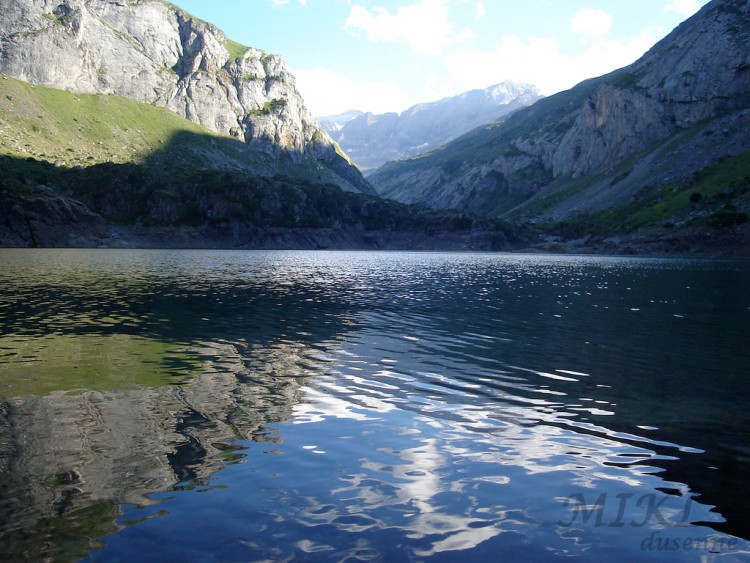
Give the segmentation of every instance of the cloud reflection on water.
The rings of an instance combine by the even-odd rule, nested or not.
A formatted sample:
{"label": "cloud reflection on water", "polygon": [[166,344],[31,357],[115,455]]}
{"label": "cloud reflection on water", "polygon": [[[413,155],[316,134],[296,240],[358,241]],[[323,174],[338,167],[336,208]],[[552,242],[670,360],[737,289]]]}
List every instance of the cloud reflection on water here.
{"label": "cloud reflection on water", "polygon": [[[564,500],[577,493],[593,504],[601,491],[640,498],[653,493],[666,518],[677,523],[686,500],[707,490],[723,503],[713,512],[708,502],[693,501],[691,518],[717,525],[745,480],[725,492],[714,477],[742,468],[743,406],[742,355],[726,356],[744,342],[738,298],[723,294],[746,274],[732,270],[682,270],[685,264],[588,258],[332,253],[65,253],[16,254],[0,275],[0,316],[5,332],[0,371],[18,373],[23,339],[41,367],[24,391],[6,396],[0,421],[0,458],[7,469],[0,480],[6,526],[1,540],[24,550],[45,536],[61,544],[42,555],[59,555],[65,541],[76,541],[85,553],[92,539],[109,533],[103,555],[126,558],[132,546],[152,540],[153,553],[239,559],[298,557],[416,558],[469,552],[476,558],[499,552],[519,556],[595,553],[613,546],[632,556],[633,542],[662,523],[652,518],[644,528],[608,526],[618,516],[618,504],[607,503],[604,527],[593,521],[560,526],[572,516]],[[91,369],[103,375],[106,361],[125,367],[96,389],[69,383],[51,390],[38,384],[70,342],[91,350],[107,348]],[[73,371],[96,353],[58,358]],[[689,275],[706,302],[683,290],[683,275]],[[623,515],[630,522],[643,517],[643,506],[628,505]],[[675,400],[667,402],[649,389],[667,387]],[[735,530],[747,529],[737,512],[727,514]],[[142,370],[147,379],[118,377],[129,370]],[[682,537],[692,529],[683,525],[673,530]],[[179,542],[164,539],[179,528]],[[33,347],[52,342],[45,353]],[[79,530],[84,521],[96,531]]]}

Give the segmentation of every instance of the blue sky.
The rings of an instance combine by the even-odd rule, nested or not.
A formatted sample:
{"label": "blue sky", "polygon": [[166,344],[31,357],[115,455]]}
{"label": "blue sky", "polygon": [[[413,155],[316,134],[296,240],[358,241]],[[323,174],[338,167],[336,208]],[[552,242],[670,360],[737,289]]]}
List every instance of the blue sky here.
{"label": "blue sky", "polygon": [[706,0],[293,0],[171,0],[185,10],[220,27],[232,40],[283,56],[297,78],[297,86],[314,116],[332,115],[352,109],[375,112],[402,111],[417,103],[432,101],[476,88],[484,88],[507,79],[536,84],[546,96],[571,87],[584,79],[601,75],[632,62],[708,1]]}

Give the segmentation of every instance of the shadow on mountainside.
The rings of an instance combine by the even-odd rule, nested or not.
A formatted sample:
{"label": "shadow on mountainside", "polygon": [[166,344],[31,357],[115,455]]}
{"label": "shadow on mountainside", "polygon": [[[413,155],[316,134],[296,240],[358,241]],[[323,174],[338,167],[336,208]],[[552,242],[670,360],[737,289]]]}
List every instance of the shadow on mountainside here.
{"label": "shadow on mountainside", "polygon": [[428,210],[359,193],[347,192],[327,181],[326,171],[312,162],[288,163],[300,176],[280,175],[274,162],[240,142],[189,132],[179,132],[161,149],[150,154],[138,163],[103,162],[86,166],[71,166],[35,159],[0,156],[0,197],[4,201],[0,221],[0,244],[9,246],[148,246],[247,248],[378,248],[385,247],[501,250],[513,248],[518,242],[513,230],[503,222],[448,210]]}
{"label": "shadow on mountainside", "polygon": [[750,224],[745,213],[722,208],[712,214],[700,212],[720,205],[707,196],[691,206],[696,218],[689,222],[623,231],[616,220],[589,224],[584,220],[559,224],[514,226],[504,221],[455,210],[425,208],[343,190],[330,182],[330,171],[313,159],[294,161],[291,155],[268,156],[243,143],[227,138],[182,131],[173,135],[161,148],[134,162],[99,162],[85,166],[87,156],[80,154],[68,164],[48,155],[46,159],[0,155],[0,247],[107,247],[190,248],[458,250],[501,251],[527,249],[540,252],[569,253],[748,256],[750,252]]}

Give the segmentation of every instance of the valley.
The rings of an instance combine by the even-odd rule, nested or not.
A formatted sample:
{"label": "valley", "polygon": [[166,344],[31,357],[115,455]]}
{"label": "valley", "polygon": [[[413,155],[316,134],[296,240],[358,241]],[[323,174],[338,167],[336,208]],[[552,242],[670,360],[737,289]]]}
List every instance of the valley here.
{"label": "valley", "polygon": [[[45,14],[42,2],[23,0],[0,18],[3,53],[0,86],[0,196],[3,200],[0,242],[6,246],[177,246],[257,248],[390,248],[714,255],[741,256],[750,254],[750,17],[747,2],[712,1],[630,66],[542,99],[533,86],[506,83],[413,107],[399,115],[356,112],[315,121],[307,109],[282,58],[230,41],[218,28],[160,0],[120,5],[71,1]],[[56,55],[27,58],[26,53],[52,49]]]}

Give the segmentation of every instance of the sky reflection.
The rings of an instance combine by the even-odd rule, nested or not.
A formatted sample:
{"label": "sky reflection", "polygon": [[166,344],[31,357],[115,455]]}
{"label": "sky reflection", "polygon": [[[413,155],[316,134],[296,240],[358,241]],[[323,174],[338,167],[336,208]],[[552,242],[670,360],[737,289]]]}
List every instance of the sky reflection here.
{"label": "sky reflection", "polygon": [[746,447],[750,322],[750,269],[742,263],[519,256],[386,253],[122,252],[3,253],[4,268],[0,273],[0,463],[0,506],[5,524],[0,533],[5,554],[132,560],[343,559],[432,560],[470,559],[546,560],[558,553],[596,562],[604,557],[668,559],[669,554],[641,547],[655,532],[681,542],[698,536],[737,539],[729,558],[747,550],[748,461]]}

